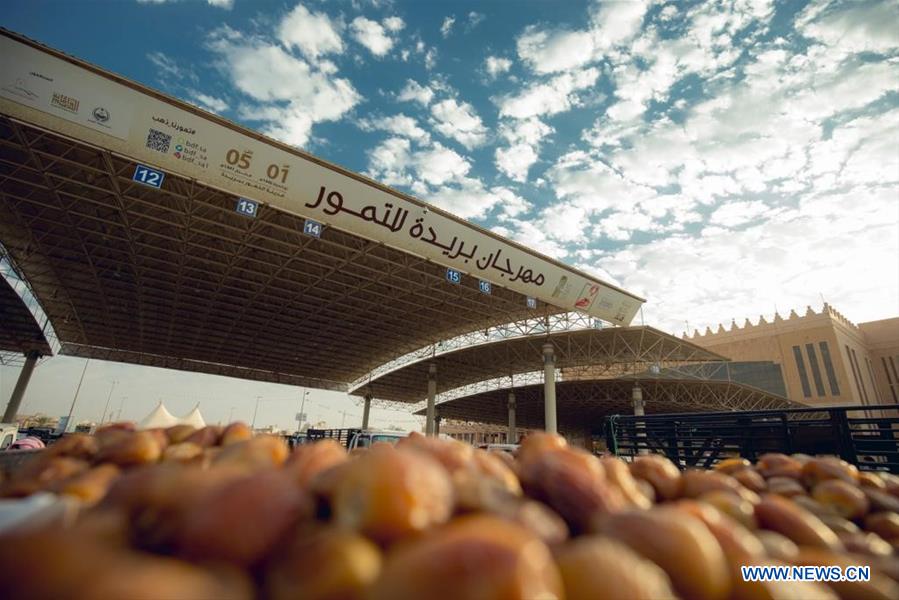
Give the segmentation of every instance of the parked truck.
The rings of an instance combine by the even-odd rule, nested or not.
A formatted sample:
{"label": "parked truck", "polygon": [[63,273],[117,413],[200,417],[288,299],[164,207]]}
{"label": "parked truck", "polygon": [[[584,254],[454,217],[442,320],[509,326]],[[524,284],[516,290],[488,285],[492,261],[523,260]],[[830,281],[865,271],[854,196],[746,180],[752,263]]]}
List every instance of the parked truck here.
{"label": "parked truck", "polygon": [[370,447],[375,442],[395,443],[407,435],[403,432],[384,430],[365,430],[357,428],[344,428],[340,429],[307,429],[305,442],[309,443],[328,438],[334,439],[351,451],[356,448]]}

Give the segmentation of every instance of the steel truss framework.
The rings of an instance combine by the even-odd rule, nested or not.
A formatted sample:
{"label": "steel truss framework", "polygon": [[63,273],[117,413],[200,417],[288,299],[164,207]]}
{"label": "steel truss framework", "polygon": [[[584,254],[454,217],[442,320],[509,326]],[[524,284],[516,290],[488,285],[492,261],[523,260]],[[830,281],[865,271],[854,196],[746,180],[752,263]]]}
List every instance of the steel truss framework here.
{"label": "steel truss framework", "polygon": [[444,269],[424,259],[327,227],[319,239],[303,235],[304,219],[261,204],[255,220],[235,213],[236,196],[169,174],[162,191],[132,182],[135,161],[0,115],[0,239],[21,268],[50,319],[66,354],[342,390],[377,366],[442,339],[530,317],[561,312],[541,302],[536,310],[528,310],[524,296],[495,285],[492,295],[481,294],[474,278],[465,278],[460,286],[446,284]]}
{"label": "steel truss framework", "polygon": [[554,346],[555,364],[566,378],[575,378],[582,372],[594,374],[600,371],[607,377],[639,372],[651,368],[666,368],[685,363],[728,360],[715,353],[651,327],[596,328],[562,330],[550,335],[526,335],[461,347],[444,353],[421,357],[390,371],[351,391],[356,395],[371,393],[374,397],[392,401],[414,403],[421,401],[427,395],[427,371],[431,361],[437,364],[438,394],[464,386],[487,380],[512,377],[531,372],[543,363],[542,345],[548,342]]}
{"label": "steel truss framework", "polygon": [[43,357],[52,356],[59,348],[58,341],[47,316],[33,294],[30,288],[4,247],[0,243],[0,366],[21,366],[24,362],[26,354],[36,352]]}
{"label": "steel truss framework", "polygon": [[[695,379],[639,379],[627,378],[592,380],[580,380],[557,382],[557,406],[559,426],[561,431],[581,432],[601,427],[604,417],[614,414],[632,414],[632,391],[637,380],[642,388],[646,414],[675,412],[721,410],[757,410],[800,407],[786,399],[749,386],[732,382]],[[437,405],[437,412],[441,419],[502,425],[508,423],[507,394],[514,391],[516,400],[516,423],[520,428],[541,429],[544,425],[543,387],[540,383],[493,389],[460,397]],[[425,411],[419,410],[416,414],[421,415]]]}

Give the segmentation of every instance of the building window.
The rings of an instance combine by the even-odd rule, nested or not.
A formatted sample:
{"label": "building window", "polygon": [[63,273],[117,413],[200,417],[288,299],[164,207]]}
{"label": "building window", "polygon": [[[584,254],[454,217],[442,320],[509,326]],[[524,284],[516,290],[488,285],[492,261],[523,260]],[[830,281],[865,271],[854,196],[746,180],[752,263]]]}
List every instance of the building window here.
{"label": "building window", "polygon": [[818,343],[822,355],[822,359],[824,363],[825,371],[832,396],[840,396],[840,390],[832,363],[828,345],[826,341]]}
{"label": "building window", "polygon": [[813,344],[806,344],[806,349],[812,373],[817,395],[822,397],[826,395],[823,382],[814,346]]}
{"label": "building window", "polygon": [[894,382],[894,380],[887,365],[886,357],[881,357],[882,364],[887,380],[888,384],[894,403],[899,402],[899,398],[897,398],[897,393],[896,388],[899,387],[899,381]]}
{"label": "building window", "polygon": [[865,358],[868,370],[870,381],[874,390],[874,394],[878,404],[882,403],[882,399],[880,395],[878,387],[875,379],[872,365],[870,359],[867,357]]}
{"label": "building window", "polygon": [[861,388],[861,384],[859,378],[859,374],[855,364],[852,359],[851,351],[848,345],[845,345],[845,348],[848,362],[852,371],[853,376],[855,383],[857,395],[860,402],[864,403]]}
{"label": "building window", "polygon": [[803,393],[804,397],[811,397],[811,391],[807,374],[802,354],[799,346],[793,346],[794,359],[796,361]]}
{"label": "building window", "polygon": [[862,392],[864,399],[864,403],[867,404],[869,403],[868,396],[865,383],[864,384],[862,371],[857,360],[857,356],[854,349],[851,349],[851,352],[853,364],[858,374],[858,379],[860,383]]}

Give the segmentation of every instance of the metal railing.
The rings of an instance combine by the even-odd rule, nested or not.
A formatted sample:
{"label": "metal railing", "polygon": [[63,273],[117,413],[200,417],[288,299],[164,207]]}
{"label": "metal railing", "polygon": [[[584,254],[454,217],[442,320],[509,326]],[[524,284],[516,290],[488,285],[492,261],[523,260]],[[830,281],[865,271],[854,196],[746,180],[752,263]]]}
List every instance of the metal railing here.
{"label": "metal railing", "polygon": [[645,452],[664,454],[681,468],[694,467],[708,468],[723,459],[733,456],[741,456],[753,461],[766,452],[801,453],[812,455],[836,455],[863,470],[879,470],[899,473],[899,404],[869,406],[847,406],[759,411],[745,411],[648,415],[643,417],[614,415],[606,419],[604,433],[608,448],[613,454],[632,457]]}

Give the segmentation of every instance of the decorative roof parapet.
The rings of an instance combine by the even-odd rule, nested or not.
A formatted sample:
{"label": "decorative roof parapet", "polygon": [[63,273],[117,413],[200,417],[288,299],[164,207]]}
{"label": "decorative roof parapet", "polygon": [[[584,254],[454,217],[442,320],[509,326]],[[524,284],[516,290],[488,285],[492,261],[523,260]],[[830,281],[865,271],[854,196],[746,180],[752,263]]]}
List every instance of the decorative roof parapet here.
{"label": "decorative roof parapet", "polygon": [[698,329],[694,329],[692,334],[683,333],[683,339],[693,340],[741,331],[752,331],[758,329],[762,329],[789,322],[795,322],[810,318],[827,317],[857,332],[862,333],[858,326],[836,310],[829,304],[825,302],[820,312],[816,312],[808,305],[802,317],[795,310],[791,309],[786,320],[776,310],[772,321],[766,320],[764,316],[760,316],[757,323],[753,324],[747,317],[742,327],[738,326],[735,319],[731,320],[730,327],[726,329],[720,322],[714,331],[709,325],[702,334]]}

